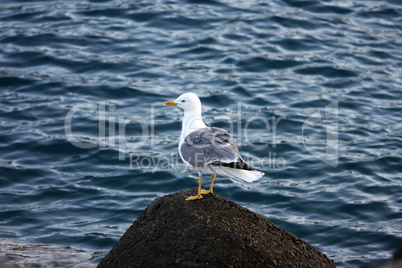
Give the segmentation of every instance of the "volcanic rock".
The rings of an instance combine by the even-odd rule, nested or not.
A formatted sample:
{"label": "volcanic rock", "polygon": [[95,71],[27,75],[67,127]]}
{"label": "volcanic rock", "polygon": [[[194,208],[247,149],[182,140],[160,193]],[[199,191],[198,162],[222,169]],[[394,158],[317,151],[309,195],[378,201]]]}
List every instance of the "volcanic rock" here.
{"label": "volcanic rock", "polygon": [[158,198],[153,201],[130,227],[98,266],[98,268],[123,267],[251,267],[335,267],[334,262],[311,245],[259,215],[231,201],[225,199],[215,194],[204,195],[202,199],[194,201],[185,201],[186,197],[197,194],[195,189],[175,193]]}

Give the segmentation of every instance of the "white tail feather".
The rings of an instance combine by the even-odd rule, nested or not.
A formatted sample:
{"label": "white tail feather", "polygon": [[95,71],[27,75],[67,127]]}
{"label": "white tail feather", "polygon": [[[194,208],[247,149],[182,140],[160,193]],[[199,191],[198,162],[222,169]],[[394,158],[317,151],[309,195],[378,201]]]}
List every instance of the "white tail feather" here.
{"label": "white tail feather", "polygon": [[251,171],[231,168],[225,167],[214,167],[213,170],[215,173],[225,177],[230,177],[236,179],[242,180],[248,182],[252,182],[257,180],[261,178],[264,174],[265,173],[255,170]]}

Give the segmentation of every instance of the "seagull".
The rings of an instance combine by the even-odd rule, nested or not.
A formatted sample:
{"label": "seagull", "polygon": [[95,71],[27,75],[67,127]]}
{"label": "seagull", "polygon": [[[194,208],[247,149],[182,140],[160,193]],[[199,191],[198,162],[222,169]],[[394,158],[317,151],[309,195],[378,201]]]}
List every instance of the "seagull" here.
{"label": "seagull", "polygon": [[[180,156],[185,164],[191,167],[198,172],[199,176],[198,185],[198,192],[196,196],[191,196],[186,199],[188,201],[201,199],[203,195],[213,193],[213,186],[216,175],[238,179],[248,182],[256,181],[262,177],[264,173],[249,166],[242,158],[231,136],[226,130],[215,127],[207,127],[202,120],[202,107],[201,102],[196,94],[190,92],[180,95],[176,100],[164,102],[164,106],[177,106],[185,111],[182,123],[182,130],[178,147]],[[212,174],[212,179],[210,189],[206,190],[201,189],[202,181],[202,174]]]}

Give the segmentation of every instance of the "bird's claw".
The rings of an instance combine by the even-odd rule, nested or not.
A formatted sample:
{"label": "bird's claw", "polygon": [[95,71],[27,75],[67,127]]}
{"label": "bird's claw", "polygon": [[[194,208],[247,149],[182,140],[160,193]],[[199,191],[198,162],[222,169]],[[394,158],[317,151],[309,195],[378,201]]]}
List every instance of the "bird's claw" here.
{"label": "bird's claw", "polygon": [[209,194],[214,192],[210,189],[211,190],[201,190],[201,194],[205,194],[203,195]]}
{"label": "bird's claw", "polygon": [[191,196],[187,198],[186,197],[186,201],[191,201],[201,199],[203,198],[201,194],[200,194],[196,196]]}

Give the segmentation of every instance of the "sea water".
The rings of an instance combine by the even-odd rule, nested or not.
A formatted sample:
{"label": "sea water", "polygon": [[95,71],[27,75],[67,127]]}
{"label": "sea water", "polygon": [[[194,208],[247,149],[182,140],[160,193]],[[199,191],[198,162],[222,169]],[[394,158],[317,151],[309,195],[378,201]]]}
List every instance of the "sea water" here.
{"label": "sea water", "polygon": [[[250,184],[217,176],[213,192],[248,208],[310,243],[333,259],[337,266],[356,265],[369,261],[389,258],[402,243],[402,3],[398,1],[302,1],[284,0],[262,1],[120,1],[7,1],[0,5],[0,248],[5,263],[38,263],[48,267],[95,267],[150,202],[160,196],[197,186],[197,174],[184,166],[177,151],[182,113],[177,107],[163,107],[163,103],[189,91],[199,95],[203,104],[203,114],[206,125],[221,127],[230,131],[244,159],[265,173],[264,178]],[[210,178],[204,175],[204,188],[209,188]]]}

